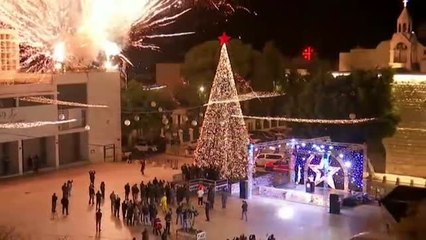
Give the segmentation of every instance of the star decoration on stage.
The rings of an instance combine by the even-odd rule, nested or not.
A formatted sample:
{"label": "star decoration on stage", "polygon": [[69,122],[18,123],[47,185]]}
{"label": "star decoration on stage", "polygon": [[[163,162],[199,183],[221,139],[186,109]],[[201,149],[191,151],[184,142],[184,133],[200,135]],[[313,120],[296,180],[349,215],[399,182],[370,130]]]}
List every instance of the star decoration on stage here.
{"label": "star decoration on stage", "polygon": [[309,166],[315,174],[315,185],[317,185],[325,181],[326,180],[328,185],[332,188],[335,189],[334,175],[340,170],[341,170],[341,167],[338,167],[328,166],[327,174],[325,174],[326,169],[325,165],[325,161],[327,161],[327,159],[323,159],[320,164],[316,165],[309,165]]}
{"label": "star decoration on stage", "polygon": [[219,37],[218,37],[221,46],[228,43],[230,41],[231,37],[230,37],[225,33],[224,33]]}

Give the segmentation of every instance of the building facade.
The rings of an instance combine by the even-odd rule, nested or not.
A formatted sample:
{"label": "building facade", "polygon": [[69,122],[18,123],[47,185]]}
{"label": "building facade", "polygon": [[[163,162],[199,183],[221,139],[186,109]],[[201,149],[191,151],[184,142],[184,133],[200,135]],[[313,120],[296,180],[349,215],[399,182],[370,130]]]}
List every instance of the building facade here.
{"label": "building facade", "polygon": [[396,31],[390,40],[383,41],[374,49],[363,49],[359,48],[353,49],[350,52],[340,53],[339,64],[339,72],[333,73],[333,76],[346,75],[355,70],[369,70],[385,68],[404,69],[403,73],[398,73],[394,75],[393,95],[395,100],[395,106],[401,118],[397,131],[391,138],[384,139],[384,144],[386,152],[386,157],[385,162],[373,160],[373,164],[378,171],[387,173],[420,177],[426,177],[426,74],[426,45],[423,37],[418,37],[413,30],[413,23],[405,3],[405,5],[397,21]]}
{"label": "building facade", "polygon": [[406,6],[405,5],[397,21],[396,27],[396,31],[390,40],[383,41],[377,45],[375,49],[356,48],[349,51],[340,53],[339,58],[339,71],[367,70],[391,67],[391,68],[404,69],[409,71],[426,73],[426,41],[424,41],[424,36],[419,38],[413,30],[413,22]]}
{"label": "building facade", "polygon": [[[33,170],[33,163],[30,158],[38,156],[39,160],[38,164],[40,169],[45,168],[56,168],[74,163],[89,161],[93,162],[118,160],[121,156],[120,82],[119,73],[94,72],[53,74],[24,74],[20,73],[8,74],[2,72],[0,76],[0,123],[19,123],[76,119],[75,122],[24,129],[0,129],[0,176],[19,175]],[[108,108],[90,108],[38,103],[23,101],[23,97],[42,97],[62,101],[86,104],[106,105]]]}

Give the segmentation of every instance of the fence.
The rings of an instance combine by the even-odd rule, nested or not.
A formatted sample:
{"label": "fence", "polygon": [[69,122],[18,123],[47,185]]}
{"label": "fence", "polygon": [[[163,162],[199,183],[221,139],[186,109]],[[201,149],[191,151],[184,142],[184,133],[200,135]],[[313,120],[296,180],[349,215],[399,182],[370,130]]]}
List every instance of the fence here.
{"label": "fence", "polygon": [[214,181],[215,180],[210,180],[202,178],[200,179],[189,180],[189,190],[192,191],[190,192],[197,191],[199,185],[201,184],[207,187],[212,187],[212,185],[215,189],[215,191],[219,191],[223,189],[224,187],[228,187],[228,180],[226,179]]}

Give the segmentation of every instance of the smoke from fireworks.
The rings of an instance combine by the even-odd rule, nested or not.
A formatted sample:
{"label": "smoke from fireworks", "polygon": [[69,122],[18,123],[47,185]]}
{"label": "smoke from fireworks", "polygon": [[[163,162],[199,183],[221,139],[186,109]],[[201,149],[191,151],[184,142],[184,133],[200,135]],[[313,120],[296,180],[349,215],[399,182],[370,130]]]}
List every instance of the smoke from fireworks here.
{"label": "smoke from fireworks", "polygon": [[161,34],[143,37],[133,42],[128,38],[130,32],[135,31],[142,33],[171,24],[190,9],[182,7],[182,0],[2,0],[0,7],[0,21],[17,31],[21,48],[21,67],[26,70],[36,72],[49,70],[53,68],[61,68],[65,64],[72,68],[83,68],[89,66],[94,62],[103,62],[106,67],[112,67],[111,58],[120,54],[123,47],[131,45],[138,47],[154,47],[150,45],[145,45],[143,39],[147,38],[164,37],[192,34],[192,32],[186,33]]}

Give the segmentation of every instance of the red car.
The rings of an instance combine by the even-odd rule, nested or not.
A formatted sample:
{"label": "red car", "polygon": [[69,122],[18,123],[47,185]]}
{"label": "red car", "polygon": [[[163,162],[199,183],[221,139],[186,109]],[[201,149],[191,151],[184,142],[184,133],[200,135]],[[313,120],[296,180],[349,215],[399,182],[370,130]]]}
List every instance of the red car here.
{"label": "red car", "polygon": [[269,171],[284,172],[289,172],[289,165],[287,161],[281,160],[279,161],[274,161],[276,162],[271,161],[266,163],[265,166],[265,170]]}

